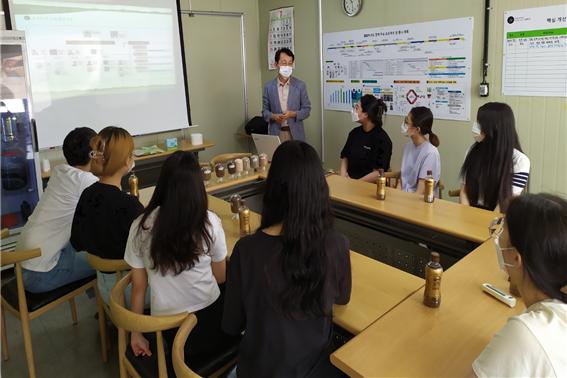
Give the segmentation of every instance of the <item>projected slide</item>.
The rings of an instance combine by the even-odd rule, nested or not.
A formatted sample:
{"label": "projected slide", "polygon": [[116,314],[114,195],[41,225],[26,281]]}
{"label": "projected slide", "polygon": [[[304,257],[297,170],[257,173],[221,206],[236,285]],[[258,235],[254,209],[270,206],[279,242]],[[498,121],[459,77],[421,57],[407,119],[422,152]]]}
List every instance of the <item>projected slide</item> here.
{"label": "projected slide", "polygon": [[[66,133],[74,127],[82,125],[99,129],[109,124],[115,124],[126,128],[133,134],[143,134],[188,126],[185,92],[175,0],[137,1],[76,0],[64,1],[11,0],[11,11],[15,27],[26,32],[34,112],[37,121],[40,147],[60,146]],[[164,125],[163,120],[146,113],[152,109],[167,109],[169,121]],[[70,114],[80,109],[86,109],[84,114]],[[55,126],[62,131],[53,134]],[[93,105],[97,112],[88,111]]]}

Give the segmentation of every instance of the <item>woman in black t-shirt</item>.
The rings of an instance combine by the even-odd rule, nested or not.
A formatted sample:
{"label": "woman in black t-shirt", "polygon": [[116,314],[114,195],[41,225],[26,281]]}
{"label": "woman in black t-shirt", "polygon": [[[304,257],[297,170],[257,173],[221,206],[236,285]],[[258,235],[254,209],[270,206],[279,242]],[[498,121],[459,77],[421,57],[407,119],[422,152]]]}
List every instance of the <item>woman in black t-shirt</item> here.
{"label": "woman in black t-shirt", "polygon": [[319,157],[312,147],[302,141],[289,141],[280,145],[275,152],[268,177],[263,201],[262,222],[257,232],[238,241],[230,259],[223,317],[223,329],[228,333],[236,335],[245,330],[239,350],[237,373],[238,377],[330,377],[341,374],[330,364],[329,355],[332,350],[332,304],[347,304],[350,298],[351,276],[348,239],[334,230],[329,199],[329,191]]}
{"label": "woman in black t-shirt", "polygon": [[371,182],[375,182],[378,177],[378,170],[383,168],[386,172],[390,167],[390,162],[392,151],[392,143],[388,135],[382,127],[383,124],[382,117],[387,108],[383,100],[377,98],[372,95],[368,94],[362,97],[353,110],[353,121],[361,124],[361,126],[354,128],[349,134],[346,143],[341,152],[340,156],[341,160],[340,171],[341,176],[353,178]]}
{"label": "woman in black t-shirt", "polygon": [[[71,235],[71,243],[76,250],[83,251],[108,259],[123,259],[126,244],[131,224],[143,211],[143,207],[137,198],[121,191],[121,179],[133,169],[134,165],[133,151],[134,147],[133,138],[125,129],[110,126],[103,129],[91,142],[92,172],[101,179],[84,190],[77,205],[73,219]],[[107,302],[110,292],[115,282],[115,274],[104,274],[99,272],[97,275],[99,288],[104,300]]]}

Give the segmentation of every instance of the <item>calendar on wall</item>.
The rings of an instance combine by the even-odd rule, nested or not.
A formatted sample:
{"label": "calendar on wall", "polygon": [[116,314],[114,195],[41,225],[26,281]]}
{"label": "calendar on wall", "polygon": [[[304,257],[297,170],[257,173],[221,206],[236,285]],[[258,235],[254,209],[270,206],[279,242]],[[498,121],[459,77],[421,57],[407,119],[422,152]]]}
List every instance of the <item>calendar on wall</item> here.
{"label": "calendar on wall", "polygon": [[504,26],[502,88],[503,95],[520,96],[536,96],[567,97],[567,5],[545,7],[508,11],[504,13]]}
{"label": "calendar on wall", "polygon": [[275,52],[281,48],[289,48],[293,53],[294,49],[294,28],[293,7],[288,7],[271,10],[269,14],[268,57],[268,68],[271,70],[276,69],[276,63],[274,60]]}

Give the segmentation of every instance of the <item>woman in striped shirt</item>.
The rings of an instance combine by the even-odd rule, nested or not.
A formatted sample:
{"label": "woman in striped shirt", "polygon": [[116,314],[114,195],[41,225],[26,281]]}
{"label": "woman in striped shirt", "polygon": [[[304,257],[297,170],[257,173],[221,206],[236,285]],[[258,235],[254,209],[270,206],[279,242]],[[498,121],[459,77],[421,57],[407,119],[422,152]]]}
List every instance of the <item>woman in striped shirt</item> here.
{"label": "woman in striped shirt", "polygon": [[506,103],[490,102],[480,107],[477,113],[477,119],[473,125],[472,131],[475,142],[469,151],[461,169],[462,184],[460,193],[460,203],[490,210],[506,211],[507,206],[512,197],[521,194],[528,182],[530,167],[530,159],[522,152],[515,126],[515,118],[512,110]]}

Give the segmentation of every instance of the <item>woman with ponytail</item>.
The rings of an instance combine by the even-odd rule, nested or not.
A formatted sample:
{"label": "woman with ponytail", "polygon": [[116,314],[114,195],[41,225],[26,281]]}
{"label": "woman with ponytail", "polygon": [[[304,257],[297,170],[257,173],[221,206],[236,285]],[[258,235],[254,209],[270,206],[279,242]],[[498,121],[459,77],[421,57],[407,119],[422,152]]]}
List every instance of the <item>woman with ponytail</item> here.
{"label": "woman with ponytail", "polygon": [[331,377],[339,373],[330,363],[329,355],[332,350],[332,304],[347,304],[350,298],[351,278],[349,244],[347,239],[333,229],[329,192],[321,162],[315,150],[305,142],[289,141],[280,145],[275,152],[266,184],[260,229],[254,234],[240,239],[236,245],[230,260],[223,318],[223,329],[230,334],[238,335],[245,330],[239,350],[237,373],[238,377]]}
{"label": "woman with ponytail", "polygon": [[360,124],[361,126],[354,128],[349,134],[340,156],[341,160],[340,173],[343,176],[370,182],[375,182],[379,174],[379,168],[387,172],[390,167],[390,162],[392,151],[392,144],[391,140],[386,132],[383,128],[383,122],[382,118],[387,108],[382,99],[377,99],[374,95],[367,94],[362,97],[359,103],[356,104],[352,113],[353,121]]}
{"label": "woman with ponytail", "polygon": [[[143,207],[137,198],[122,191],[121,184],[122,177],[128,174],[134,166],[133,151],[134,147],[133,138],[125,129],[111,126],[103,129],[91,141],[92,172],[98,176],[100,180],[84,190],[77,205],[73,220],[71,235],[71,243],[76,250],[82,250],[106,259],[123,259],[126,244],[131,224],[143,211]],[[104,274],[99,272],[97,275],[99,288],[103,297],[106,301],[115,282],[115,274]]]}
{"label": "woman with ponytail", "polygon": [[522,195],[511,200],[505,218],[497,219],[490,228],[501,269],[506,271],[510,278],[511,286],[516,286],[526,307],[524,312],[509,319],[507,323],[494,337],[472,365],[475,375],[481,377],[567,377],[567,201],[557,196],[542,193]]}
{"label": "woman with ponytail", "polygon": [[401,128],[402,134],[412,139],[404,146],[401,170],[401,179],[398,185],[405,191],[423,194],[425,189],[425,180],[428,176],[427,172],[430,170],[435,181],[435,195],[438,196],[438,184],[441,172],[440,156],[437,148],[440,144],[439,139],[432,131],[433,119],[433,115],[430,109],[426,107],[413,107],[403,121]]}

